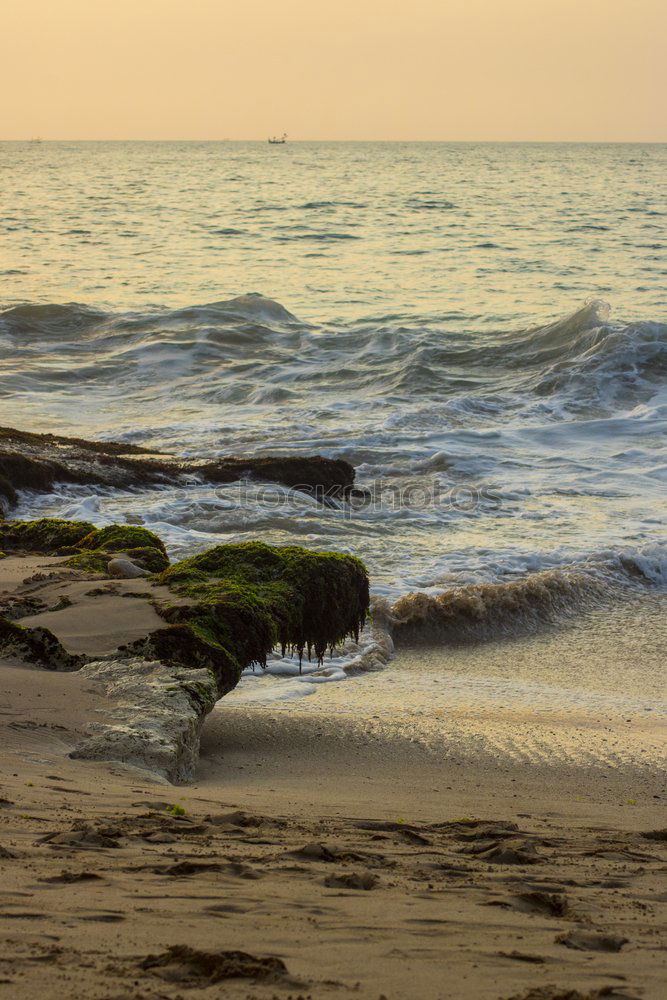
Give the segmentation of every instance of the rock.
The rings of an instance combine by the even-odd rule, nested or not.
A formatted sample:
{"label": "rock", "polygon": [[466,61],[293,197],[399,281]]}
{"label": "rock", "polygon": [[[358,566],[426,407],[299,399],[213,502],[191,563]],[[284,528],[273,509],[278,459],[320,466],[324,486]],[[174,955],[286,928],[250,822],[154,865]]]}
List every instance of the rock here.
{"label": "rock", "polygon": [[290,456],[230,457],[211,462],[181,462],[174,456],[156,455],[141,447],[112,442],[97,442],[48,434],[39,434],[3,427],[0,431],[0,508],[9,509],[17,503],[17,491],[24,489],[50,491],[56,482],[112,486],[117,488],[148,487],[169,484],[187,486],[194,477],[213,483],[231,483],[251,476],[262,481],[274,482],[305,491],[326,504],[336,497],[345,498],[354,484],[354,468],[346,461],[313,456]]}
{"label": "rock", "polygon": [[[157,535],[145,528],[127,524],[113,524],[100,529],[94,529],[77,543],[77,548],[125,554],[132,549],[150,550],[152,548],[160,552],[166,557],[166,549],[164,543]],[[168,560],[161,567],[166,568]]]}
{"label": "rock", "polygon": [[109,576],[117,578],[131,579],[149,576],[148,571],[143,569],[128,559],[121,557],[115,557],[110,559],[107,565],[107,571]]}
{"label": "rock", "polygon": [[[151,573],[163,572],[170,565],[164,544],[158,536],[145,528],[128,524],[113,524],[97,530],[88,522],[70,521],[54,518],[43,518],[30,521],[12,521],[0,523],[0,541],[9,551],[32,552],[47,555],[69,555],[66,566],[87,572],[106,573],[108,559],[115,558],[124,559]],[[119,572],[119,576],[127,576],[127,572]]]}
{"label": "rock", "polygon": [[218,546],[171,566],[157,579],[184,600],[159,611],[168,624],[144,637],[119,648],[122,655],[213,670],[221,697],[235,687],[244,668],[254,663],[265,666],[267,656],[275,646],[293,650],[300,656],[314,654],[321,663],[324,653],[352,634],[357,640],[369,607],[369,583],[364,565],[353,556],[330,552],[314,552],[295,546],[275,547],[256,542]]}
{"label": "rock", "polygon": [[105,722],[92,724],[88,738],[69,755],[74,759],[118,761],[148,770],[176,784],[191,781],[198,758],[201,729],[205,717],[215,704],[217,693],[215,678],[209,670],[166,665],[159,661],[129,659],[96,661],[81,668],[82,681],[92,683],[106,696]]}
{"label": "rock", "polygon": [[95,530],[91,523],[83,521],[70,521],[58,518],[41,518],[28,521],[11,521],[0,524],[0,531],[3,546],[9,550],[36,552],[42,554],[57,554],[63,549],[76,545]]}

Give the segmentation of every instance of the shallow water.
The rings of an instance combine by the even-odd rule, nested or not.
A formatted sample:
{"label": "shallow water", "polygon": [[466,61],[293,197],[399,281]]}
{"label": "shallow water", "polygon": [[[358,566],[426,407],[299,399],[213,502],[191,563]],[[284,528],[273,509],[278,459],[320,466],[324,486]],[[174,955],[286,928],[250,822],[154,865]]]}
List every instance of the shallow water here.
{"label": "shallow water", "polygon": [[[140,516],[179,557],[222,541],[251,539],[354,552],[367,562],[375,596],[391,603],[416,590],[432,598],[456,586],[460,627],[473,641],[509,634],[530,634],[636,592],[664,587],[666,562],[667,294],[665,259],[667,145],[585,145],[296,143],[276,148],[261,143],[5,143],[0,145],[1,218],[0,420],[3,424],[139,443],[192,456],[278,452],[346,457],[373,499],[355,507],[323,507],[303,494],[255,484],[125,493],[66,487],[49,496],[23,496],[19,516],[61,514],[100,523]],[[407,618],[430,633],[442,608],[413,601]],[[368,666],[387,661],[367,634]],[[507,589],[479,594],[480,583]],[[531,577],[517,601],[515,583]]]}

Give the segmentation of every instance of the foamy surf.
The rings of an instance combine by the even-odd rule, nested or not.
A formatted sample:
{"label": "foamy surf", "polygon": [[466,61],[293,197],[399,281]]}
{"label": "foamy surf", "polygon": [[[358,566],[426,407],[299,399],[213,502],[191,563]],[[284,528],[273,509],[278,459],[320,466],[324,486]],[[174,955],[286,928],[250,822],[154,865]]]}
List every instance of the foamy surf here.
{"label": "foamy surf", "polygon": [[662,592],[667,586],[667,548],[652,546],[644,550],[597,553],[576,564],[545,570],[502,582],[472,583],[447,589],[435,594],[413,592],[402,596],[392,603],[378,598],[374,604],[374,614],[393,634],[409,641],[452,643],[487,640],[532,633],[550,625],[565,624],[592,609],[621,603],[634,593],[655,589]]}

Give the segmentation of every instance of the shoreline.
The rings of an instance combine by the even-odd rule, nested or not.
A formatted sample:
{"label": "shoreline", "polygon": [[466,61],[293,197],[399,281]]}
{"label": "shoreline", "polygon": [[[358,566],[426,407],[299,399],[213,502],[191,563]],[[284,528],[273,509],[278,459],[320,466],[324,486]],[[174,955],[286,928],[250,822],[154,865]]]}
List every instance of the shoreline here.
{"label": "shoreline", "polygon": [[[663,1000],[667,978],[667,555],[664,510],[667,344],[660,204],[665,158],[659,147],[475,144],[446,151],[430,144],[265,146],[262,155],[139,144],[55,145],[10,149],[2,162],[15,197],[6,217],[6,304],[0,311],[2,421],[0,443],[0,1000]],[[411,87],[430,83],[427,76],[399,87],[398,114]],[[532,47],[517,73],[530,76]],[[494,56],[476,76],[494,75]]]}
{"label": "shoreline", "polygon": [[494,641],[447,644],[396,645],[393,658],[379,670],[353,670],[345,677],[332,660],[331,677],[286,676],[284,661],[268,665],[268,674],[246,674],[237,687],[217,706],[207,723],[222,739],[225,722],[242,726],[249,712],[258,720],[321,732],[335,742],[338,727],[352,738],[422,749],[434,762],[486,769],[519,770],[524,767],[546,773],[589,773],[633,783],[664,782],[667,745],[667,703],[665,699],[663,651],[667,644],[667,595],[661,592],[629,593],[624,599],[532,635],[502,636]]}

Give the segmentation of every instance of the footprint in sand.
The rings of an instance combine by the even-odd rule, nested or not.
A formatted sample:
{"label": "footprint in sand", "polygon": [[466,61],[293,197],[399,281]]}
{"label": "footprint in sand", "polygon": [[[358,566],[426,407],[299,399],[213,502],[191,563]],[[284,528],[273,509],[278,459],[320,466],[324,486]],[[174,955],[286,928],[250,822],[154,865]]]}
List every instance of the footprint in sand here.
{"label": "footprint in sand", "polygon": [[472,854],[478,859],[488,863],[508,865],[508,864],[525,865],[538,863],[542,860],[531,841],[520,841],[500,843],[496,842],[481,841],[481,842],[471,844],[461,849],[459,853]]}
{"label": "footprint in sand", "polygon": [[274,957],[261,958],[239,951],[204,952],[185,946],[172,946],[161,954],[147,956],[139,965],[144,970],[149,970],[167,980],[201,987],[215,984],[228,979],[245,978],[256,980],[283,981],[287,980],[287,968],[281,959]]}
{"label": "footprint in sand", "polygon": [[324,878],[324,885],[329,888],[342,888],[368,891],[376,888],[379,883],[378,877],[373,872],[351,872],[353,873],[333,874]]}
{"label": "footprint in sand", "polygon": [[507,898],[489,900],[486,905],[509,909],[530,914],[564,917],[569,914],[569,907],[567,899],[563,894],[540,891],[526,891],[516,893]]}
{"label": "footprint in sand", "polygon": [[615,953],[619,952],[629,939],[620,936],[579,930],[574,930],[556,937],[556,942],[561,944],[571,949],[582,951],[594,951]]}

